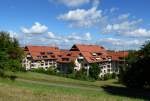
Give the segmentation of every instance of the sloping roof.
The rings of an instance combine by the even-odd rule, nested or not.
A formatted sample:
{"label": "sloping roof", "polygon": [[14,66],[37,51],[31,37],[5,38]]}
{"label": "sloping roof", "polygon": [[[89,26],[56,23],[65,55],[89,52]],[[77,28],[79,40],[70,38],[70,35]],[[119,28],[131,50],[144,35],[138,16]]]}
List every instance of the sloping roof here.
{"label": "sloping roof", "polygon": [[61,57],[58,57],[58,58],[57,62],[62,63],[69,63],[75,61],[75,60],[78,56],[80,53],[79,51],[73,51],[65,50],[61,50]]}
{"label": "sloping roof", "polygon": [[92,45],[78,44],[73,45],[76,46],[79,50],[81,52],[99,52],[106,51],[104,47],[96,45]]}
{"label": "sloping roof", "polygon": [[112,60],[117,61],[121,59],[119,58],[122,58],[128,55],[128,52],[126,51],[117,51],[119,52],[111,51],[107,51],[104,47],[96,45],[90,45],[80,44],[76,44],[69,50],[61,50],[57,47],[41,46],[26,46],[24,49],[24,50],[26,54],[30,54],[33,60],[37,60],[50,59],[54,59],[58,61],[56,62],[63,63],[68,63],[74,61],[76,60],[74,59],[77,59],[79,55],[82,55],[88,63],[90,63],[106,61],[111,57]]}
{"label": "sloping roof", "polygon": [[[43,46],[26,46],[24,50],[26,51],[24,52],[31,55],[31,56],[34,60],[49,59],[56,59],[58,53],[59,55],[60,51],[59,48],[55,47]],[[44,58],[42,57],[45,56]]]}
{"label": "sloping roof", "polygon": [[[96,45],[91,45],[79,44],[75,44],[72,48],[71,50],[74,51],[79,51],[84,58],[85,58],[88,63],[91,63],[98,62],[102,61],[106,59],[107,53],[104,47]],[[94,55],[95,54],[97,55]]]}
{"label": "sloping roof", "polygon": [[116,61],[120,60],[120,59],[125,57],[128,56],[128,52],[126,51],[116,51],[118,52],[112,51],[107,51],[108,56],[112,58],[112,60]]}

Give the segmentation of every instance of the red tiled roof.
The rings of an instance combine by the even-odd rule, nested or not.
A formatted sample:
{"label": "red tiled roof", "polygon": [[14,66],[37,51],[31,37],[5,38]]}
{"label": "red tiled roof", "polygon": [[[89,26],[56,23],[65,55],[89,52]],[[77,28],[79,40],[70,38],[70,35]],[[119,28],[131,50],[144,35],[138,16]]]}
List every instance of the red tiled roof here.
{"label": "red tiled roof", "polygon": [[[61,51],[56,47],[42,46],[26,46],[24,50],[25,50],[25,52],[30,54],[34,60],[49,59],[56,59],[57,56],[56,55]],[[43,56],[46,56],[46,58],[41,57]],[[49,54],[50,51],[52,54]],[[40,57],[42,58],[37,58]]]}
{"label": "red tiled roof", "polygon": [[104,47],[96,45],[92,45],[78,44],[73,45],[76,46],[79,50],[81,52],[87,52],[85,51],[90,52],[97,52],[106,51]]}
{"label": "red tiled roof", "polygon": [[[34,60],[50,59],[54,59],[58,61],[56,62],[63,63],[68,63],[74,61],[76,60],[74,59],[77,59],[79,55],[81,55],[85,58],[88,63],[92,63],[97,62],[107,61],[108,58],[111,57],[113,61],[114,60],[118,61],[119,59],[124,57],[128,55],[128,52],[121,51],[117,52],[111,51],[107,51],[104,47],[96,45],[88,45],[80,44],[76,44],[69,50],[60,50],[60,49],[56,47],[42,46],[26,46],[24,50],[26,54],[30,54]],[[37,57],[42,57],[40,58]]]}
{"label": "red tiled roof", "polygon": [[119,52],[111,51],[107,51],[108,56],[112,58],[112,60],[116,60],[117,61],[121,59],[119,58],[122,58],[128,56],[128,52],[126,51],[117,51]]}
{"label": "red tiled roof", "polygon": [[[72,48],[71,50],[77,51],[77,50],[81,52],[81,54],[86,60],[86,61],[90,63],[103,61],[106,56],[106,51],[104,47],[96,45],[89,45],[79,44],[75,44]],[[93,54],[95,53],[96,54],[100,54],[95,56]]]}
{"label": "red tiled roof", "polygon": [[[78,56],[80,53],[81,52],[76,51],[62,50],[61,51],[61,57],[58,58],[57,62],[62,63],[71,63],[69,62],[75,61],[75,60]],[[67,59],[69,60],[64,60]]]}

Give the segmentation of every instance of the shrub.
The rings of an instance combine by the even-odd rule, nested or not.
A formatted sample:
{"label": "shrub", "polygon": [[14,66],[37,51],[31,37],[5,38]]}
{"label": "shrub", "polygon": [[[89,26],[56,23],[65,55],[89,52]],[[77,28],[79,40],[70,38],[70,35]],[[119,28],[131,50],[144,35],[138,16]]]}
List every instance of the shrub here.
{"label": "shrub", "polygon": [[39,68],[33,69],[30,71],[35,72],[42,73],[46,73],[46,70],[44,68],[40,67]]}
{"label": "shrub", "polygon": [[46,73],[52,75],[56,75],[58,73],[57,69],[50,67],[46,70]]}
{"label": "shrub", "polygon": [[93,65],[92,63],[89,69],[89,76],[94,79],[97,80],[99,77],[100,72],[100,68],[98,64],[97,63],[93,63]]}
{"label": "shrub", "polygon": [[150,70],[149,66],[150,62],[150,41],[148,42],[144,45],[143,46],[139,51],[137,51],[130,53],[129,54],[126,60],[128,64],[129,65],[125,65],[123,69],[121,69],[121,72],[120,77],[119,77],[121,82],[128,87],[137,88],[144,88],[146,86],[150,86]]}
{"label": "shrub", "polygon": [[0,77],[4,78],[5,76],[4,70],[0,69]]}
{"label": "shrub", "polygon": [[22,49],[20,48],[18,40],[15,38],[10,37],[9,33],[5,32],[0,32],[0,68],[4,70],[5,72],[5,70],[16,71],[22,71],[23,69],[21,63],[22,59],[24,54]]}
{"label": "shrub", "polygon": [[108,73],[106,74],[104,74],[101,78],[100,76],[99,80],[107,80],[112,79],[116,79],[117,76],[116,73],[110,73],[112,74]]}
{"label": "shrub", "polygon": [[9,76],[10,80],[14,81],[17,77],[16,75],[11,75]]}

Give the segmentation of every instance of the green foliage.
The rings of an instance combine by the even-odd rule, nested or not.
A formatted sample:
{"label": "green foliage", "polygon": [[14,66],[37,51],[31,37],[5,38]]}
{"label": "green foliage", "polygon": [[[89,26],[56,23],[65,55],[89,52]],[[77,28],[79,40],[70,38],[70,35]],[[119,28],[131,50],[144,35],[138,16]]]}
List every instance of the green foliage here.
{"label": "green foliage", "polygon": [[46,75],[46,70],[44,68],[40,67],[39,68],[33,69],[31,69],[32,72],[45,73]]}
{"label": "green foliage", "polygon": [[72,74],[74,71],[74,62],[70,62],[72,63],[69,63],[67,67],[68,69],[67,70],[67,74]]}
{"label": "green foliage", "polygon": [[10,77],[10,80],[14,81],[17,77],[16,75],[10,75],[9,79]]}
{"label": "green foliage", "polygon": [[7,70],[16,71],[20,71],[25,70],[22,67],[21,63],[23,56],[23,51],[19,46],[19,44],[17,40],[18,39],[12,38],[8,35],[10,34],[6,32],[0,32],[0,69]]}
{"label": "green foliage", "polygon": [[50,67],[47,69],[45,69],[41,67],[40,67],[36,69],[33,69],[30,71],[35,72],[46,74],[53,75],[57,75],[58,74],[56,69],[54,67]]}
{"label": "green foliage", "polygon": [[105,82],[105,80],[116,79],[117,76],[116,73],[106,73],[108,74],[103,74],[105,75],[99,78],[100,80],[104,80]]}
{"label": "green foliage", "polygon": [[75,72],[75,79],[84,80],[89,80],[89,77],[87,77],[87,70],[83,68],[79,69],[81,70]]}
{"label": "green foliage", "polygon": [[3,69],[0,69],[0,77],[5,78],[5,74]]}
{"label": "green foliage", "polygon": [[123,66],[122,70],[121,68],[120,80],[122,83],[128,87],[141,88],[141,87],[150,86],[150,70],[149,66],[150,62],[150,42],[147,42],[139,51],[132,53],[132,57],[130,53],[127,59],[128,65]]}
{"label": "green foliage", "polygon": [[94,79],[97,80],[99,77],[100,72],[100,68],[98,64],[97,63],[93,63],[93,65],[92,63],[89,69],[89,76]]}

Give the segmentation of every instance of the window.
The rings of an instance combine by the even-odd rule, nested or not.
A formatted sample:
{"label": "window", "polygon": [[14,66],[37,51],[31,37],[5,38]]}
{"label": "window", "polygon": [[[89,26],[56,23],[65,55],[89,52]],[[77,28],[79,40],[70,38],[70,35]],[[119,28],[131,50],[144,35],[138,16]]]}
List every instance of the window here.
{"label": "window", "polygon": [[109,68],[112,66],[108,65],[106,66]]}
{"label": "window", "polygon": [[97,53],[98,56],[99,54],[99,56],[103,54],[101,53]]}
{"label": "window", "polygon": [[84,64],[85,67],[89,65],[85,64]]}
{"label": "window", "polygon": [[40,52],[41,55],[45,55],[45,52]]}
{"label": "window", "polygon": [[47,54],[53,54],[53,52],[49,51],[48,50]]}
{"label": "window", "polygon": [[77,59],[77,60],[80,64],[83,60],[84,59]]}
{"label": "window", "polygon": [[43,58],[49,58],[47,56],[43,56]]}
{"label": "window", "polygon": [[67,53],[67,56],[71,56],[70,52],[68,55]]}
{"label": "window", "polygon": [[48,65],[47,61],[45,64],[46,65]]}
{"label": "window", "polygon": [[92,53],[93,56],[97,56],[97,54],[96,53]]}
{"label": "window", "polygon": [[107,69],[108,72],[110,72],[110,69]]}
{"label": "window", "polygon": [[69,58],[62,58],[63,61],[69,61]]}
{"label": "window", "polygon": [[41,56],[37,56],[38,59],[41,59]]}
{"label": "window", "polygon": [[57,55],[60,57],[62,57],[62,55]]}
{"label": "window", "polygon": [[55,55],[50,56],[53,58],[55,58]]}

